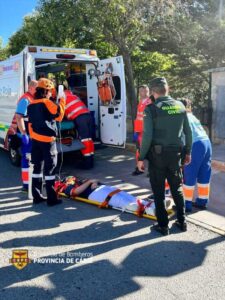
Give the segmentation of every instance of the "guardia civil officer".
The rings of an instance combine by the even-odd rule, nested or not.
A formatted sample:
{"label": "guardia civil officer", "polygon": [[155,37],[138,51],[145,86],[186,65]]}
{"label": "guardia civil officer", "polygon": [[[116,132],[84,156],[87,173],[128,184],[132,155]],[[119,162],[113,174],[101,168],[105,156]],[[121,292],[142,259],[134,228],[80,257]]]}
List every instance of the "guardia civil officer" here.
{"label": "guardia civil officer", "polygon": [[60,99],[58,104],[50,100],[54,86],[53,82],[45,78],[40,78],[38,82],[34,99],[28,107],[29,129],[29,133],[32,140],[31,160],[34,166],[32,177],[32,187],[33,203],[37,204],[46,200],[42,197],[42,169],[44,166],[44,173],[46,185],[47,201],[47,205],[52,206],[61,203],[61,201],[57,199],[56,193],[54,189],[55,179],[55,170],[57,163],[57,151],[56,142],[57,130],[58,132],[56,121],[62,121],[65,109],[65,99]]}
{"label": "guardia civil officer", "polygon": [[144,159],[149,160],[149,169],[150,181],[155,201],[156,209],[156,213],[158,224],[152,228],[164,235],[170,234],[168,225],[169,221],[164,202],[165,198],[165,179],[167,179],[170,186],[172,195],[177,209],[177,221],[174,223],[183,231],[187,231],[187,225],[185,219],[185,207],[182,189],[181,156],[183,141],[183,132],[185,136],[185,164],[189,164],[191,160],[192,134],[186,111],[184,106],[180,101],[176,101],[168,95],[169,88],[165,78],[155,78],[150,83],[151,94],[155,99],[155,103],[147,106],[144,112],[144,129],[138,165],[140,171],[144,169]]}

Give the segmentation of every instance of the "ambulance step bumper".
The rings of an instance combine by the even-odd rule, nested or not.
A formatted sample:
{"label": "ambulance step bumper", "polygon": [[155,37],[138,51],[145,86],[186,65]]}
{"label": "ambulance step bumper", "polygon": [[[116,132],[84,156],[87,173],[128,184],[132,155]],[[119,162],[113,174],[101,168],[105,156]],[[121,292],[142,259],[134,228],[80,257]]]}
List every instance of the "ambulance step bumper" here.
{"label": "ambulance step bumper", "polygon": [[58,142],[56,143],[57,145],[57,149],[59,153],[64,152],[64,153],[67,152],[71,152],[83,149],[84,147],[80,140],[76,139],[75,140],[74,139],[70,145],[66,145]]}

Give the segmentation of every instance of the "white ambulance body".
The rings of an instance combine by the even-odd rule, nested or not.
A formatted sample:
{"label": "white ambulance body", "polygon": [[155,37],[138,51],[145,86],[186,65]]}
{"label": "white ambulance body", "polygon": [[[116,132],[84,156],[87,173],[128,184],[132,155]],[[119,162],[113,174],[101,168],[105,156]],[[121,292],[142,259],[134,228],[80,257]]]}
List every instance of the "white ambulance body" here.
{"label": "white ambulance body", "polygon": [[[103,60],[99,60],[95,50],[75,49],[35,46],[27,46],[20,54],[13,56],[6,60],[0,62],[0,146],[9,151],[12,163],[18,164],[19,149],[12,145],[13,137],[17,135],[17,126],[14,117],[18,100],[23,93],[27,90],[29,81],[33,79],[37,80],[43,76],[49,78],[49,75],[58,77],[63,74],[65,75],[69,65],[70,71],[69,85],[73,92],[79,96],[85,102],[92,114],[95,124],[94,128],[96,139],[102,143],[113,146],[124,147],[126,140],[126,99],[125,80],[123,58],[120,56]],[[97,82],[99,78],[102,78],[111,71],[111,77],[115,88],[116,94],[112,102],[106,104],[101,102],[98,95]],[[78,139],[74,138],[72,143],[60,145],[58,149],[67,152],[78,150],[82,148],[82,145]],[[71,74],[71,69],[77,70]]]}

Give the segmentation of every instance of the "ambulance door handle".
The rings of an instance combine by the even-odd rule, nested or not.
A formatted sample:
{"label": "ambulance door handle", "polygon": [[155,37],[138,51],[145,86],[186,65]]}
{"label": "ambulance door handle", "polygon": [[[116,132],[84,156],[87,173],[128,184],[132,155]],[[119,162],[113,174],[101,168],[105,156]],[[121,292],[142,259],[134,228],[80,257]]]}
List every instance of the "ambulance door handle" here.
{"label": "ambulance door handle", "polygon": [[114,108],[113,107],[109,107],[108,110],[109,115],[110,114],[114,114]]}

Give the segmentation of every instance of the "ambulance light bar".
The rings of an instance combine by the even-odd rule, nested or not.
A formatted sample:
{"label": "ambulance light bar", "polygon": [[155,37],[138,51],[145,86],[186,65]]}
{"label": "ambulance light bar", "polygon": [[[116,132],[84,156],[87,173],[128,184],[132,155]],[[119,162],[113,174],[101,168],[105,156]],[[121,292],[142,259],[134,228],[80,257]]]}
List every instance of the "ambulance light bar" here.
{"label": "ambulance light bar", "polygon": [[49,52],[58,53],[66,53],[64,52],[68,53],[81,54],[86,54],[86,50],[82,49],[62,49],[46,48],[41,48],[40,51],[43,52],[47,52],[51,53]]}
{"label": "ambulance light bar", "polygon": [[74,59],[76,56],[75,55],[67,54],[56,54],[56,58],[65,59]]}

